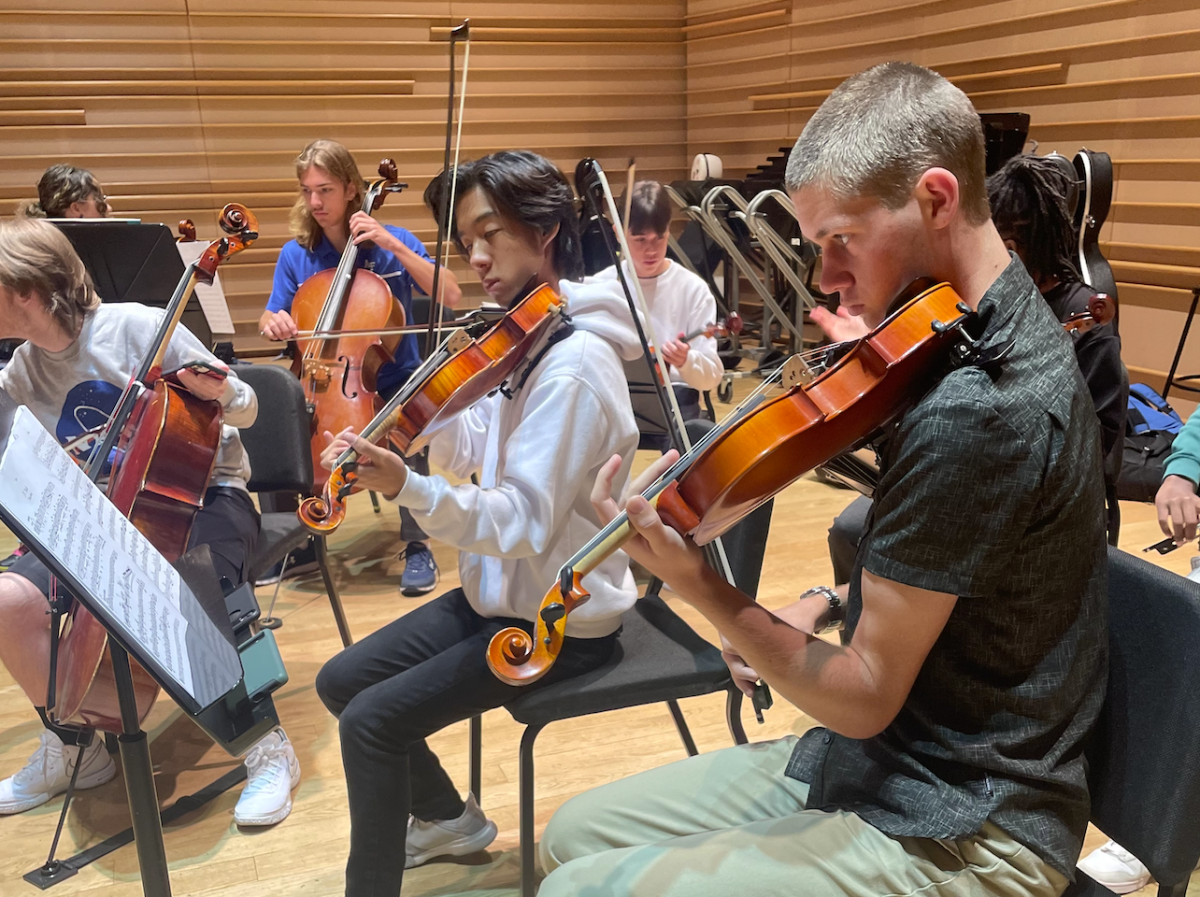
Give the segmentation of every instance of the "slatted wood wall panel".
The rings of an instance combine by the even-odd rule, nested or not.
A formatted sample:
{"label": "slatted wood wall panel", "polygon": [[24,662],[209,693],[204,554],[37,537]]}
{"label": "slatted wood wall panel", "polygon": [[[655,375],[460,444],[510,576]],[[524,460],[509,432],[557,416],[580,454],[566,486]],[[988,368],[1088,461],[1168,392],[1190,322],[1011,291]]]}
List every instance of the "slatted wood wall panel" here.
{"label": "slatted wood wall panel", "polygon": [[[1169,364],[1194,287],[1200,284],[1200,8],[1198,0],[900,0],[834,0],[828,3],[775,0],[735,6],[727,0],[689,0],[686,19],[688,151],[721,154],[728,173],[741,174],[794,140],[817,105],[844,76],[884,60],[905,59],[931,66],[961,85],[981,111],[1028,111],[1039,152],[1055,150],[1070,156],[1082,146],[1110,153],[1117,165],[1114,206],[1100,239],[1119,279],[1124,355],[1135,379],[1159,383]],[[1200,373],[1200,334],[1184,357],[1183,370]]]}
{"label": "slatted wood wall panel", "polygon": [[[102,180],[116,213],[174,225],[182,216],[195,219],[201,239],[215,237],[217,212],[226,201],[242,201],[258,213],[263,237],[222,272],[243,353],[267,350],[254,325],[269,293],[274,261],[287,238],[287,213],[295,195],[291,159],[315,137],[332,137],[350,146],[367,178],[384,155],[394,157],[409,191],[388,200],[378,217],[410,228],[433,249],[436,228],[421,204],[422,189],[441,166],[445,122],[447,32],[465,16],[472,17],[471,67],[464,130],[464,158],[503,148],[530,148],[547,154],[569,173],[585,154],[621,170],[631,156],[645,175],[676,178],[685,171],[683,0],[655,3],[609,0],[583,7],[564,2],[481,2],[258,0],[251,7],[228,0],[0,0],[0,215],[11,214],[19,200],[31,197],[43,169],[59,160],[89,168]],[[482,297],[472,277],[454,261],[470,297]]]}

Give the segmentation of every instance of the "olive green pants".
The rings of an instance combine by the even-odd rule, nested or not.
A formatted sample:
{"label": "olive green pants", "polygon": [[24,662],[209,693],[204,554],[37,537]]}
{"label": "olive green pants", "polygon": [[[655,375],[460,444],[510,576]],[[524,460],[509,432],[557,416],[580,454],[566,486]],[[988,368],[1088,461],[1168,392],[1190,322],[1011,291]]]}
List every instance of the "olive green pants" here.
{"label": "olive green pants", "polygon": [[990,822],[972,838],[954,841],[888,836],[851,813],[805,810],[808,785],[782,775],[797,739],[789,737],[777,741],[741,746],[693,757],[598,788],[571,799],[552,817],[540,844],[542,866],[548,873],[538,897],[776,897],[887,897],[891,895],[1057,897],[1068,883],[1061,874]]}

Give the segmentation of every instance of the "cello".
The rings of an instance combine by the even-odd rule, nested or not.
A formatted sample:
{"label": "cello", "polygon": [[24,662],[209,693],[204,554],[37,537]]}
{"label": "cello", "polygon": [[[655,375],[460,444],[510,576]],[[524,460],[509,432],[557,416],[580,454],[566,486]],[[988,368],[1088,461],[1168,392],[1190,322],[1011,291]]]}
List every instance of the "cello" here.
{"label": "cello", "polygon": [[[163,374],[162,363],[166,348],[197,282],[211,283],[221,262],[250,245],[258,237],[256,217],[242,205],[228,204],[219,221],[227,236],[213,242],[185,271],[144,357],[125,389],[84,467],[90,479],[97,481],[112,450],[117,449],[107,493],[111,501],[168,560],[174,561],[185,552],[193,520],[202,504],[221,440],[223,413],[220,402],[201,400]],[[59,693],[55,706],[47,708],[58,725],[79,725],[120,733],[122,722],[105,627],[77,601],[70,609],[68,627],[57,650]],[[139,720],[144,720],[157,697],[158,685],[140,665],[130,660]]]}
{"label": "cello", "polygon": [[[425,362],[359,434],[370,442],[380,442],[386,437],[403,455],[419,451],[427,442],[434,423],[447,420],[504,386],[534,345],[538,343],[564,311],[564,301],[545,283],[521,299],[497,323],[456,330]],[[340,526],[346,515],[345,498],[354,488],[358,455],[351,448],[340,456],[319,495],[304,499],[297,510],[298,519],[313,533],[326,535]]]}
{"label": "cello", "polygon": [[[641,494],[654,504],[665,523],[702,546],[710,542],[813,467],[868,440],[926,390],[936,371],[952,357],[963,362],[972,352],[961,331],[971,312],[949,285],[920,280],[911,285],[897,301],[901,306],[861,340],[821,352],[827,360],[841,351],[842,355],[818,373],[796,355]],[[499,631],[490,640],[486,659],[495,676],[510,685],[523,685],[537,681],[551,668],[563,646],[566,620],[573,609],[589,598],[582,579],[635,534],[624,513],[604,527],[560,569],[559,580],[544,596],[531,635],[516,626]],[[765,391],[780,377],[786,389],[782,394],[765,400]]]}
{"label": "cello", "polygon": [[[312,420],[312,450],[315,492],[319,492],[326,478],[320,463],[324,430],[339,432],[348,426],[358,431],[371,420],[376,410],[376,376],[381,366],[391,360],[402,337],[392,334],[351,335],[335,339],[297,339],[292,370],[301,379]],[[337,268],[320,271],[303,282],[293,298],[291,314],[299,330],[326,334],[342,330],[391,330],[405,325],[405,312],[383,278],[371,271],[355,267],[361,246],[349,238]],[[380,179],[369,183],[360,209],[369,215],[382,205],[386,193],[398,193],[408,185],[396,182],[397,172],[393,159],[383,159],[379,166]]]}

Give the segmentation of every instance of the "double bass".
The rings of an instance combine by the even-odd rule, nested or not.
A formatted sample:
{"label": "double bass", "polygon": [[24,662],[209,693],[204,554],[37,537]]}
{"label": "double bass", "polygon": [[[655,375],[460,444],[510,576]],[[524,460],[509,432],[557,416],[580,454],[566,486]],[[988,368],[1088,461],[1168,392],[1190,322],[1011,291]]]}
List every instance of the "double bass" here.
{"label": "double bass", "polygon": [[[703,546],[808,471],[837,454],[867,441],[926,389],[941,364],[970,357],[971,350],[961,331],[971,312],[949,285],[922,280],[911,285],[895,302],[900,306],[881,325],[853,344],[818,374],[798,355],[776,373],[786,388],[782,394],[766,400],[765,392],[774,382],[768,380],[643,493],[666,524]],[[573,609],[589,598],[582,579],[635,534],[624,513],[604,527],[560,569],[559,580],[547,591],[535,620],[533,636],[514,626],[493,635],[486,656],[494,675],[510,685],[524,685],[538,680],[551,668],[563,646],[566,620]],[[837,351],[821,350],[828,360]]]}
{"label": "double bass", "polygon": [[[379,334],[372,331],[392,331],[405,325],[405,311],[381,276],[357,266],[358,253],[364,246],[348,240],[337,268],[320,271],[303,282],[293,298],[291,313],[298,330],[323,334],[318,338],[297,338],[292,370],[301,379],[312,420],[312,450],[315,493],[320,491],[327,476],[320,465],[324,431],[339,432],[349,426],[359,432],[376,413],[376,377],[380,367],[391,360],[402,336],[393,332]],[[402,191],[407,185],[398,182],[395,162],[384,158],[379,166],[380,179],[369,183],[360,209],[369,215],[381,206],[386,194]],[[326,335],[343,331],[367,331],[367,335],[353,334],[329,339]]]}
{"label": "double bass", "polygon": [[[166,310],[148,350],[123,393],[84,467],[90,479],[97,481],[114,447],[116,452],[106,494],[113,503],[169,561],[178,559],[186,549],[192,525],[206,492],[221,441],[223,412],[219,402],[199,399],[162,372],[163,355],[197,282],[211,283],[220,264],[255,241],[258,235],[256,216],[243,206],[231,203],[224,208],[219,225],[229,235],[211,243],[202,255],[188,266]],[[116,684],[107,647],[107,630],[77,601],[69,612],[68,626],[57,647],[57,702],[48,709],[57,724],[80,725],[120,733],[122,728]],[[139,720],[145,719],[158,693],[158,685],[143,668],[130,659]]]}

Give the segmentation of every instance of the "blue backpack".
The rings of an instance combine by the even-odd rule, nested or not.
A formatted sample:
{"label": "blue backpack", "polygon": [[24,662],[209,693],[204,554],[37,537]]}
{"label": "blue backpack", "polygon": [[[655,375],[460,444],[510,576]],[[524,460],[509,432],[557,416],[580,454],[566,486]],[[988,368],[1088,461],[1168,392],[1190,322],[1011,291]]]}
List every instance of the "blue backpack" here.
{"label": "blue backpack", "polygon": [[1128,409],[1121,467],[1116,486],[1116,495],[1120,500],[1152,502],[1163,479],[1165,461],[1171,450],[1175,436],[1182,429],[1183,423],[1180,417],[1160,395],[1144,384],[1131,384],[1129,390]]}
{"label": "blue backpack", "polygon": [[1152,432],[1161,432],[1176,435],[1182,429],[1183,421],[1179,415],[1162,396],[1145,384],[1137,383],[1130,385],[1129,390],[1127,422],[1127,434],[1140,435]]}

